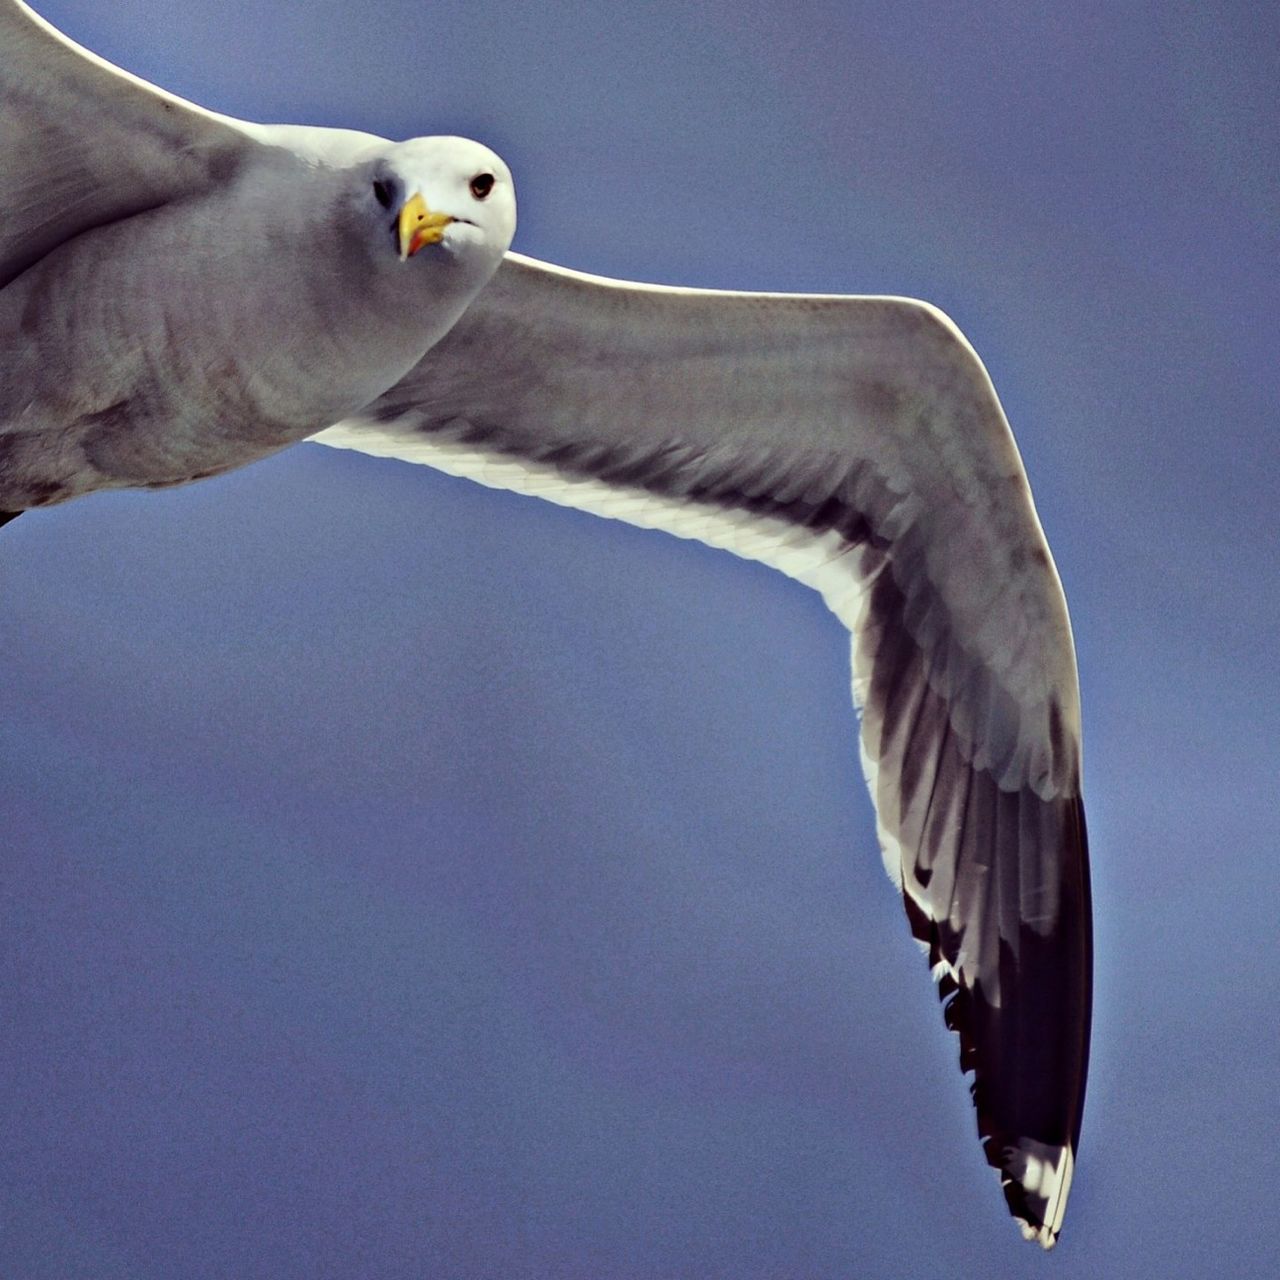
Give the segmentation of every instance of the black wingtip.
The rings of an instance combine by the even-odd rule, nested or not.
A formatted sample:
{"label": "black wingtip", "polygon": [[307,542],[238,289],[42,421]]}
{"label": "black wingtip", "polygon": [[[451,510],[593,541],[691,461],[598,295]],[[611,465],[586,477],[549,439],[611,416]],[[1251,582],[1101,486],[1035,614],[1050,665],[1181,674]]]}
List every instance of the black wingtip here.
{"label": "black wingtip", "polygon": [[[1059,829],[1064,849],[1072,851],[1063,861],[1057,921],[1048,935],[1025,929],[1015,957],[1002,945],[1003,989],[1029,1008],[1014,1016],[1022,1034],[1015,1033],[1015,1055],[996,1068],[988,1088],[975,1091],[980,1126],[994,1122],[995,1132],[984,1143],[988,1161],[1000,1171],[1006,1201],[1027,1239],[1052,1249],[1060,1231],[1080,1140],[1089,1058],[1092,993],[1091,900],[1084,807],[1077,795],[1060,801]],[[989,1037],[977,1030],[985,1024],[989,1029],[994,1011],[983,1009],[981,991],[974,991],[972,1031],[988,1043],[979,1048],[973,1063],[977,1080],[993,1065],[991,1051],[1000,1031]]]}
{"label": "black wingtip", "polygon": [[947,924],[931,920],[909,896],[903,898],[912,933],[928,947],[930,965],[938,976],[946,1026],[958,1035],[960,1069],[968,1074],[984,1155],[1000,1177],[1005,1199],[1025,1238],[1051,1249],[1058,1239],[1078,1149],[1087,1077],[1092,987],[1091,901],[1084,811],[1078,796],[1046,802],[1027,796],[1026,802],[1053,810],[1050,826],[1062,848],[1055,891],[1057,910],[1050,928],[1022,922],[1015,937],[1001,937],[997,970],[973,982],[960,979],[954,967],[960,946]]}

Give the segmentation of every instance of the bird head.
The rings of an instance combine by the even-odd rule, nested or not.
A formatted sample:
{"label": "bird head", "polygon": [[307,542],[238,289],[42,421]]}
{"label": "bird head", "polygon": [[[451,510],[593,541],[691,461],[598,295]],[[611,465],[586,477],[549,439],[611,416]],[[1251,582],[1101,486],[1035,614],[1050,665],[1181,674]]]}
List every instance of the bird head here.
{"label": "bird head", "polygon": [[367,198],[371,216],[381,223],[380,236],[388,254],[394,254],[406,269],[420,269],[421,260],[451,263],[486,276],[496,269],[514,234],[516,217],[514,188],[508,166],[487,147],[461,137],[423,137],[393,145],[374,162],[368,181]]}

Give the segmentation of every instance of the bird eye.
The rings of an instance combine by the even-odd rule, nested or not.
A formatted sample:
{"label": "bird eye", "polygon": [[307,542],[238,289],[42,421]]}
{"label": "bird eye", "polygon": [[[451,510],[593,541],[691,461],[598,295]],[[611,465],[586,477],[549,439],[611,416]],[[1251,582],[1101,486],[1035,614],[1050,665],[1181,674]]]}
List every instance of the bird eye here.
{"label": "bird eye", "polygon": [[376,180],[373,184],[373,190],[375,197],[381,206],[385,209],[390,207],[392,200],[392,195],[390,187],[387,183],[381,180]]}
{"label": "bird eye", "polygon": [[494,174],[489,173],[482,173],[474,176],[470,183],[470,191],[477,200],[485,200],[492,190],[495,182]]}

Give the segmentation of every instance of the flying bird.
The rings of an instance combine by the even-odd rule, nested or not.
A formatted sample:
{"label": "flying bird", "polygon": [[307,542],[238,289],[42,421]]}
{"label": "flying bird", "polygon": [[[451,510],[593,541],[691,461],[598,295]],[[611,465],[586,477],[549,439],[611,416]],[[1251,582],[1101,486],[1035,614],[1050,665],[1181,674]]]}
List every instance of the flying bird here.
{"label": "flying bird", "polygon": [[954,324],[928,303],[905,298],[749,294],[661,287],[595,278],[509,252],[517,213],[511,171],[490,149],[461,138],[427,137],[396,143],[355,131],[248,123],[196,107],[116,68],[66,39],[19,0],[0,0],[0,520],[107,488],[176,486],[244,465],[305,440],[404,460],[706,543],[764,563],[817,590],[852,634],[852,687],[883,859],[935,978],[971,1084],[984,1153],[1026,1238],[1051,1248],[1060,1232],[1079,1142],[1090,1038],[1092,945],[1076,665],[1066,605],[1014,440],[983,364]]}

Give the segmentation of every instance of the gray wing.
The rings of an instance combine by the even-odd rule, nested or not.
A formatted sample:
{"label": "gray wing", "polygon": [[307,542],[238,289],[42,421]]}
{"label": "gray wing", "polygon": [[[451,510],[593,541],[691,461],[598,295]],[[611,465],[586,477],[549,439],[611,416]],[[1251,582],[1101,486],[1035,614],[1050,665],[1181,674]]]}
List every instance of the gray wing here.
{"label": "gray wing", "polygon": [[980,1137],[1026,1236],[1050,1247],[1060,1229],[1078,1141],[1086,1079],[1091,1003],[1091,917],[1085,827],[1081,802],[1079,707],[1074,655],[1065,603],[1010,431],[983,366],[950,320],[926,304],[904,299],[729,294],[631,285],[588,277],[511,255],[462,321],[407,377],[362,414],[315,437],[324,443],[408,460],[719,546],[770,564],[819,590],[853,634],[853,692],[862,715],[861,746],[886,866],[901,889],[911,930],[926,950],[972,1083]]}
{"label": "gray wing", "polygon": [[0,288],[60,244],[81,232],[194,193],[230,175],[245,150],[256,145],[240,123],[196,107],[118,69],[65,38],[19,0],[0,0]]}

